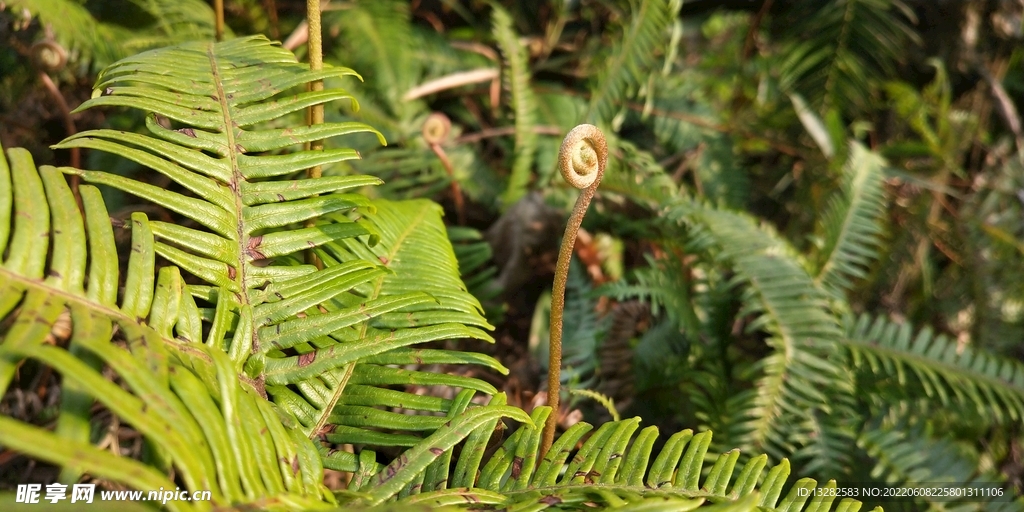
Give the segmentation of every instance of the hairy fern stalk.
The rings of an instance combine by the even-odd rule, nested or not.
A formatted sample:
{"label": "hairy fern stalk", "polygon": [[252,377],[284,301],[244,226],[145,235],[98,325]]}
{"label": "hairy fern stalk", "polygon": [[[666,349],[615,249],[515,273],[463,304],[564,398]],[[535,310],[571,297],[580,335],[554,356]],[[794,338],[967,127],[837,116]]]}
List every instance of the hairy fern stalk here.
{"label": "hairy fern stalk", "polygon": [[[428,201],[372,201],[353,190],[380,182],[368,176],[293,177],[311,165],[327,166],[358,157],[354,150],[288,151],[307,141],[363,133],[383,139],[374,129],[361,123],[291,124],[291,113],[350,96],[345,90],[300,91],[310,81],[356,75],[343,67],[311,72],[288,52],[259,36],[218,43],[189,43],[148,52],[115,63],[100,74],[95,96],[80,108],[125,107],[144,111],[148,135],[107,129],[79,133],[54,147],[84,148],[116,154],[168,178],[173,185],[160,187],[103,171],[36,166],[24,149],[9,149],[0,166],[0,393],[24,384],[24,374],[45,365],[61,376],[63,387],[58,419],[52,430],[9,415],[0,416],[3,447],[62,467],[61,481],[72,483],[86,476],[141,490],[180,488],[211,491],[210,502],[167,502],[168,510],[200,510],[241,506],[284,510],[377,505],[397,499],[406,506],[438,507],[466,505],[532,509],[632,505],[664,510],[832,509],[832,498],[807,498],[816,481],[803,478],[787,489],[790,464],[785,459],[767,470],[767,455],[752,456],[741,466],[737,449],[710,455],[711,432],[678,431],[655,453],[656,427],[640,429],[638,417],[593,427],[581,422],[559,437],[542,461],[537,459],[542,425],[552,410],[541,406],[530,413],[505,405],[505,397],[480,379],[425,371],[430,364],[475,364],[507,372],[495,359],[479,354],[414,346],[434,341],[461,338],[491,339],[478,301],[465,290],[438,206]],[[180,224],[150,219],[143,213],[131,214],[128,260],[120,265],[113,227],[97,185],[116,188],[180,216]],[[142,434],[152,456],[137,460],[114,454],[91,443],[96,403]],[[324,467],[351,473],[348,492],[331,492],[322,482]],[[459,390],[449,399],[406,393],[401,385],[443,385]],[[520,424],[493,454],[486,450],[504,417]],[[81,213],[62,174],[81,176]],[[324,269],[304,264],[301,252],[312,248]],[[858,510],[860,503],[843,499],[839,510]]]}

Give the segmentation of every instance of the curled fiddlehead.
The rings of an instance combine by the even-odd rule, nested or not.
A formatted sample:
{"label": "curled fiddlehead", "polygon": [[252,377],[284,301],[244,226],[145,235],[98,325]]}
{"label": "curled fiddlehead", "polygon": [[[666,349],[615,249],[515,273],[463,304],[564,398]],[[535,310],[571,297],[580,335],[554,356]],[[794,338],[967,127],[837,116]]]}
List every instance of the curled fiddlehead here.
{"label": "curled fiddlehead", "polygon": [[558,161],[559,170],[564,179],[576,188],[582,189],[569,218],[563,237],[556,266],[551,305],[550,324],[548,387],[548,404],[553,410],[548,417],[544,429],[540,453],[542,459],[547,452],[553,441],[558,416],[560,391],[561,347],[565,293],[570,261],[578,232],[584,216],[605,172],[608,151],[605,137],[602,131],[594,125],[584,124],[576,127],[567,134],[559,150]]}
{"label": "curled fiddlehead", "polygon": [[451,162],[441,145],[447,138],[451,130],[451,121],[444,113],[434,112],[425,121],[422,128],[422,136],[432,150],[442,163],[451,181],[450,187],[456,210],[459,225],[465,225],[464,202],[460,186],[454,175]]}
{"label": "curled fiddlehead", "polygon": [[450,133],[451,127],[451,122],[447,116],[442,113],[436,112],[428,116],[423,125],[422,130],[422,135],[425,141],[432,146],[443,143]]}
{"label": "curled fiddlehead", "polygon": [[63,69],[67,62],[68,55],[66,50],[59,44],[52,40],[47,39],[33,44],[30,49],[30,55],[32,64],[37,69],[47,73],[57,72]]}

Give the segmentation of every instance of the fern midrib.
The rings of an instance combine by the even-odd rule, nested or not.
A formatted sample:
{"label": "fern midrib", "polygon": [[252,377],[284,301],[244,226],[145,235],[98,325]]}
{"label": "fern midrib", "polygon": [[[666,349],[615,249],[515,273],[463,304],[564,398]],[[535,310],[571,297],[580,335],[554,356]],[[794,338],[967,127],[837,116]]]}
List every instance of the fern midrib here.
{"label": "fern midrib", "polygon": [[[336,405],[353,373],[357,363],[350,363],[345,365],[341,371],[337,373],[338,377],[338,383],[312,430],[308,433],[311,438],[318,436],[320,431],[324,428],[331,413]],[[413,232],[415,227],[426,221],[427,215],[418,215],[415,222],[409,224],[403,232],[396,238],[395,242],[386,254],[387,261],[386,266],[395,261],[395,256],[405,239]],[[367,300],[373,300],[378,298],[386,276],[381,276],[375,284],[373,292]],[[359,338],[365,337],[369,322],[363,322],[360,327]]]}
{"label": "fern midrib", "polygon": [[[227,154],[231,167],[232,176],[230,185],[235,201],[234,214],[235,212],[239,250],[238,268],[233,280],[238,284],[240,291],[236,294],[242,307],[251,307],[249,292],[245,285],[249,267],[246,257],[249,240],[248,232],[245,228],[245,222],[243,214],[245,205],[241,193],[241,183],[246,180],[239,170],[237,148],[230,109],[230,105],[227,100],[218,66],[218,59],[213,51],[214,47],[212,43],[208,46],[207,53],[210,62],[211,72],[224,122],[224,134],[227,140]],[[246,337],[250,345],[257,335],[255,323]]]}
{"label": "fern midrib", "polygon": [[[778,313],[772,306],[770,301],[764,300],[764,295],[758,284],[758,279],[754,277],[748,278],[750,286],[756,290],[761,305],[765,313],[771,317],[778,333],[775,337],[783,342],[783,351],[775,350],[776,354],[781,356],[784,362],[784,370],[774,375],[766,372],[762,378],[766,385],[759,388],[758,395],[763,396],[768,396],[770,400],[766,412],[760,415],[753,433],[754,446],[758,451],[764,446],[773,422],[781,413],[781,406],[780,401],[784,393],[785,379],[793,360],[795,350],[793,336],[779,319]],[[763,389],[768,392],[762,393]]]}
{"label": "fern midrib", "polygon": [[729,498],[729,493],[721,495],[699,490],[690,490],[672,487],[651,488],[645,485],[636,486],[624,484],[594,483],[576,482],[572,483],[537,487],[532,486],[525,489],[515,490],[505,490],[501,491],[504,496],[510,498],[509,502],[519,502],[511,498],[518,496],[534,497],[539,493],[543,495],[554,495],[563,494],[574,489],[581,489],[597,491],[606,490],[615,493],[633,493],[651,497],[677,498],[681,497],[698,499],[705,498]]}

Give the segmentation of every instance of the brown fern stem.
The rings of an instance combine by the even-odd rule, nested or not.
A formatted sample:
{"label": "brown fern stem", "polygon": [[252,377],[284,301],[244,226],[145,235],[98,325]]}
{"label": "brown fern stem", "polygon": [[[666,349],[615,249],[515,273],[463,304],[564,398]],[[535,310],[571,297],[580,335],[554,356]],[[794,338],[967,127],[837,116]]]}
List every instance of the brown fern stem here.
{"label": "brown fern stem", "polygon": [[551,305],[550,324],[548,387],[548,404],[552,409],[544,428],[540,452],[541,459],[545,456],[553,443],[559,412],[560,390],[561,347],[565,293],[570,261],[578,232],[585,214],[605,172],[608,152],[606,139],[602,131],[594,125],[584,124],[576,127],[567,134],[560,148],[558,159],[559,170],[565,180],[576,188],[582,189],[568,221],[563,237],[556,266]]}

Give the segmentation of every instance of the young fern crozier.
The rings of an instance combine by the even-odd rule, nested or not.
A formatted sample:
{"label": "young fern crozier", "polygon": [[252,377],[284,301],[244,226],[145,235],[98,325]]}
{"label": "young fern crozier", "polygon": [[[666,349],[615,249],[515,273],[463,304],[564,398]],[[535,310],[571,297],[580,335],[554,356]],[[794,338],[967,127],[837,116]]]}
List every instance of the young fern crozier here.
{"label": "young fern crozier", "polygon": [[558,165],[562,177],[571,185],[581,190],[568,221],[558,255],[553,286],[550,320],[548,387],[548,404],[552,410],[546,421],[540,452],[541,459],[545,456],[553,442],[559,407],[562,328],[566,286],[570,262],[577,234],[590,203],[603,177],[607,161],[607,143],[603,132],[594,125],[584,124],[576,127],[567,134],[559,150]]}
{"label": "young fern crozier", "polygon": [[454,175],[451,162],[441,145],[447,138],[451,131],[451,122],[447,116],[439,112],[435,112],[428,116],[422,127],[422,134],[423,138],[430,148],[442,163],[451,182],[450,188],[457,215],[458,223],[461,227],[466,224],[464,202],[460,186]]}

